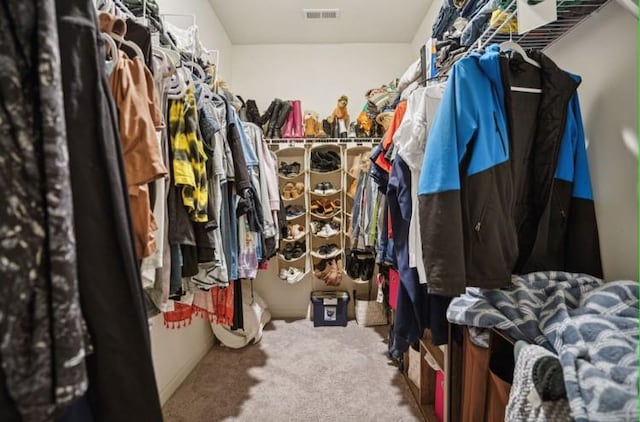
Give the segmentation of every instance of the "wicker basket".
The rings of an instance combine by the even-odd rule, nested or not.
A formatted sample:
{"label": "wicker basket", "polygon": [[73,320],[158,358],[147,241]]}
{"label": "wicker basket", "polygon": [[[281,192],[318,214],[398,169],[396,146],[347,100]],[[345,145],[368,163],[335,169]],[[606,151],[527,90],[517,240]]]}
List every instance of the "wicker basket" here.
{"label": "wicker basket", "polygon": [[354,290],[355,317],[358,324],[364,326],[372,326],[385,325],[388,323],[387,314],[384,303],[380,303],[375,300],[366,300],[358,299]]}

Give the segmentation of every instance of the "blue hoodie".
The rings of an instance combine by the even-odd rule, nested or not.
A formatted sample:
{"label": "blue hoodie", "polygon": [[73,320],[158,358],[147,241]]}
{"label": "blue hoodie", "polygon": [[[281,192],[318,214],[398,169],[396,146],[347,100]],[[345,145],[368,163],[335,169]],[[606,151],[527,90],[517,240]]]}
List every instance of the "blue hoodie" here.
{"label": "blue hoodie", "polygon": [[[547,57],[538,51],[528,54],[542,65],[540,70],[525,64],[519,56],[509,59],[500,54],[498,46],[493,44],[485,53],[474,53],[456,63],[451,71],[446,90],[428,136],[419,187],[423,252],[430,293],[454,296],[464,292],[465,287],[501,288],[510,284],[511,274],[541,270],[562,270],[602,276],[598,236],[577,89],[581,79],[561,70]],[[510,81],[524,74],[541,84],[542,94],[512,93]],[[536,111],[532,113],[521,112],[524,106]],[[524,129],[531,122],[531,130]]]}

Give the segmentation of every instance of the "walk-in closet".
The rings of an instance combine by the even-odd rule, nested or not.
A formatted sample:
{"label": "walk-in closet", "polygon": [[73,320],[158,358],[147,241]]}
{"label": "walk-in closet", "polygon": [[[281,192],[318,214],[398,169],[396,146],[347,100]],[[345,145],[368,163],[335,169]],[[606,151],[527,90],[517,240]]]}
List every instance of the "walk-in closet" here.
{"label": "walk-in closet", "polygon": [[639,259],[638,0],[172,0],[5,0],[0,7],[0,243],[0,422],[426,421],[431,422],[638,421]]}

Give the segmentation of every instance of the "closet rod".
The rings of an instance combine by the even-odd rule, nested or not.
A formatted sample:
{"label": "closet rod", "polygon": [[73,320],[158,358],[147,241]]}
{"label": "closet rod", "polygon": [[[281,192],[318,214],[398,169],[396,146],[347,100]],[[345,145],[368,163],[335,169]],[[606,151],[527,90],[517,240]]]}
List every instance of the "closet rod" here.
{"label": "closet rod", "polygon": [[381,142],[382,138],[293,138],[289,139],[285,138],[265,138],[265,141],[270,144],[289,144],[293,145],[308,144],[320,144],[324,143],[341,144],[352,144],[373,143],[377,143]]}

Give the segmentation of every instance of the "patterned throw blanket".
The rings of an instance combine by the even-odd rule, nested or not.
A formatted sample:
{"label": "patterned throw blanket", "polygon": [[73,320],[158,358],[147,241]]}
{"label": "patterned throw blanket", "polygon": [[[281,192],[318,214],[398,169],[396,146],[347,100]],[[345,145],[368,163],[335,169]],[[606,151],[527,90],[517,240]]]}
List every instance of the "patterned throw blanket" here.
{"label": "patterned throw blanket", "polygon": [[453,300],[448,308],[447,317],[451,323],[482,328],[499,328],[517,340],[522,340],[544,347],[558,356],[562,366],[568,398],[573,418],[578,422],[595,421],[638,421],[638,281],[620,281],[605,283],[601,280],[587,275],[558,272],[539,272],[512,279],[514,286],[511,290],[490,290],[468,289],[466,294]]}

